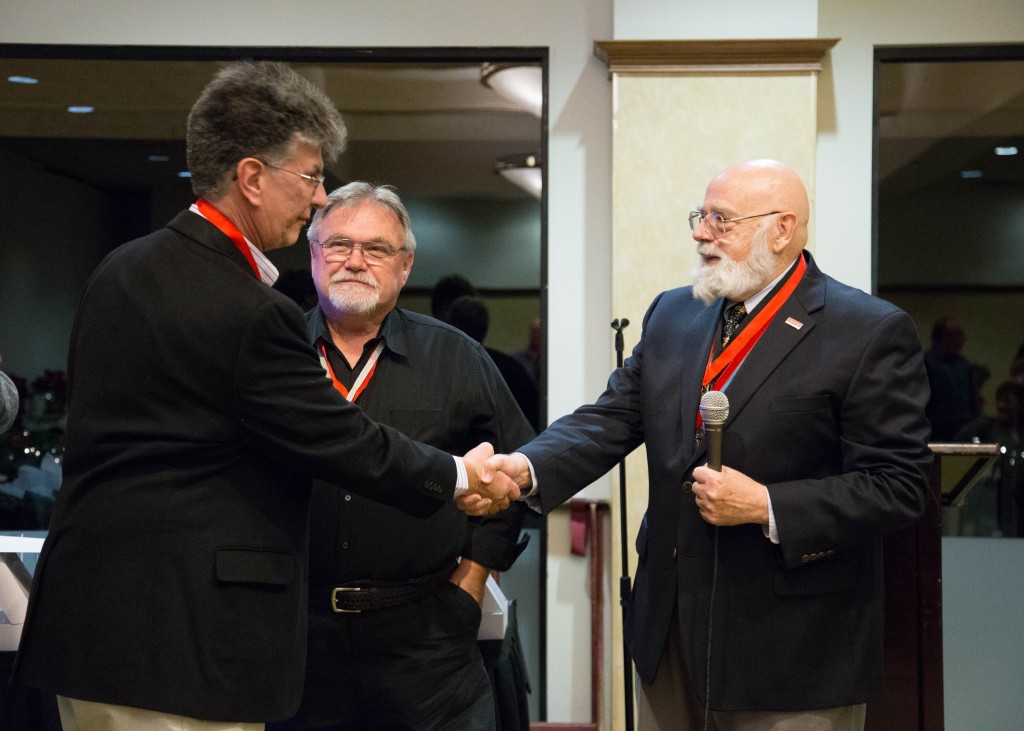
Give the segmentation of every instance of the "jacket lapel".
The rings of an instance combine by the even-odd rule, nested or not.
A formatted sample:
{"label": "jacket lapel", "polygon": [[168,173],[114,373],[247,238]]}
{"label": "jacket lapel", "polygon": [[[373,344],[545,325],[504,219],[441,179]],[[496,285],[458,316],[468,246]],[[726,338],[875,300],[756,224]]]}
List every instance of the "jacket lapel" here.
{"label": "jacket lapel", "polygon": [[737,372],[726,390],[729,401],[729,421],[733,420],[740,414],[763,383],[815,327],[813,312],[821,308],[824,300],[825,279],[807,254],[807,269],[802,280],[793,294],[782,307]]}
{"label": "jacket lapel", "polygon": [[167,228],[172,229],[205,247],[225,256],[243,268],[255,279],[257,278],[248,262],[229,237],[223,233],[209,221],[201,216],[189,210],[181,212],[167,224]]}
{"label": "jacket lapel", "polygon": [[680,391],[682,396],[680,406],[681,427],[680,432],[683,436],[681,448],[683,462],[688,464],[705,453],[707,447],[703,442],[698,444],[695,439],[695,426],[701,395],[701,385],[721,309],[721,299],[710,306],[706,306],[696,300],[693,305],[699,308],[687,323],[683,323],[685,336],[682,340],[680,357],[682,362]]}

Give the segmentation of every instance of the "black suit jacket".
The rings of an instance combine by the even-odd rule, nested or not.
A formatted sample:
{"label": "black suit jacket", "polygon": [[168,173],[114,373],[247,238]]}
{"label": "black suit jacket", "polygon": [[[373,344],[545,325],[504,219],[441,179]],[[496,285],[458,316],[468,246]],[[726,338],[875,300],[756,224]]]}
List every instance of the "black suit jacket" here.
{"label": "black suit jacket", "polygon": [[676,607],[686,668],[701,696],[715,709],[797,710],[865,702],[882,677],[882,536],[919,518],[927,499],[928,425],[923,413],[928,393],[917,334],[912,320],[898,308],[824,276],[809,257],[805,276],[729,385],[730,415],[724,429],[723,464],[767,484],[782,544],[772,544],[757,524],[715,529],[701,519],[692,495],[680,487],[706,459],[706,449],[694,441],[700,384],[722,307],[695,301],[689,287],[662,293],[645,314],[643,336],[624,366],[615,371],[599,401],[559,420],[523,450],[536,469],[543,508],[549,510],[604,472],[641,443],[646,443],[649,478],[649,504],[637,539],[638,567],[626,624],[627,639],[641,679],[653,681]]}
{"label": "black suit jacket", "polygon": [[300,703],[305,655],[308,506],[312,476],[344,482],[348,488],[399,507],[451,499],[456,471],[452,457],[373,423],[332,389],[309,345],[303,316],[296,304],[259,281],[230,240],[200,216],[184,211],[165,228],[113,251],[93,274],[78,309],[69,352],[70,401],[63,483],[36,572],[15,675],[17,680],[76,698],[140,707],[205,719],[255,722],[289,717]]}

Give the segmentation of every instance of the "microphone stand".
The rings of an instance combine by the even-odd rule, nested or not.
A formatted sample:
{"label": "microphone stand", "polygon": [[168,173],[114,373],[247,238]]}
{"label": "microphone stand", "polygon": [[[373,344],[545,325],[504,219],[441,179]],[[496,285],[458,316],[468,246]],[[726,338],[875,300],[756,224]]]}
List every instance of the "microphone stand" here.
{"label": "microphone stand", "polygon": [[[623,639],[622,643],[625,705],[625,731],[634,731],[633,706],[634,699],[632,661],[625,637],[626,616],[629,604],[631,585],[629,573],[627,543],[628,537],[626,499],[626,467],[624,458],[619,464],[619,489],[621,544],[621,560],[622,574],[619,585],[620,603],[622,610],[622,619]],[[616,367],[623,367],[623,353],[624,349],[623,330],[629,323],[628,319],[614,319],[610,325],[615,331]]]}

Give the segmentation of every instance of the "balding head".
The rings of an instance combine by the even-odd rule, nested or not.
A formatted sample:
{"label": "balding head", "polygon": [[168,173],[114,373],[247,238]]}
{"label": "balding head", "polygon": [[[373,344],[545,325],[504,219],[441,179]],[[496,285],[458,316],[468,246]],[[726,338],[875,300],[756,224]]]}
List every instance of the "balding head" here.
{"label": "balding head", "polygon": [[712,179],[708,189],[717,184],[733,191],[744,198],[751,211],[765,212],[769,211],[790,212],[796,217],[791,245],[786,247],[786,254],[791,261],[806,245],[808,236],[809,204],[807,192],[803,182],[793,170],[778,161],[767,159],[761,159],[739,163],[725,168]]}

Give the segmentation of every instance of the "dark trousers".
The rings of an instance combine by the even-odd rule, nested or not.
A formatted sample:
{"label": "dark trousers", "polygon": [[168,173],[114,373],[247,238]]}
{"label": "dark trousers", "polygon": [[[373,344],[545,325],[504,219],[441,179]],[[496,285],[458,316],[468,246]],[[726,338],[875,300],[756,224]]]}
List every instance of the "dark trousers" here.
{"label": "dark trousers", "polygon": [[351,614],[334,614],[328,606],[313,608],[310,613],[307,668],[303,704],[295,720],[280,724],[268,724],[268,731],[287,731],[312,728],[351,731],[371,729],[418,731],[494,731],[495,713],[491,687],[476,640],[482,610],[470,595],[446,581],[434,593],[406,605]]}

